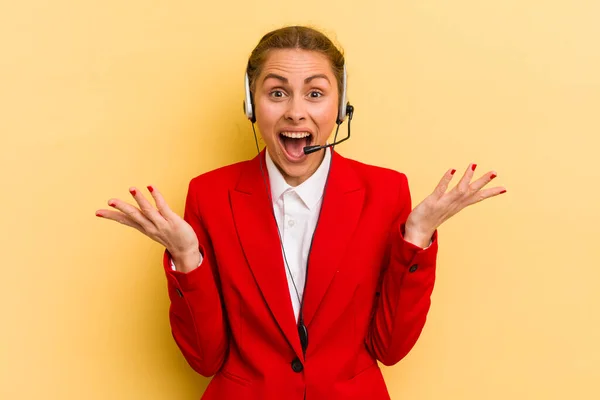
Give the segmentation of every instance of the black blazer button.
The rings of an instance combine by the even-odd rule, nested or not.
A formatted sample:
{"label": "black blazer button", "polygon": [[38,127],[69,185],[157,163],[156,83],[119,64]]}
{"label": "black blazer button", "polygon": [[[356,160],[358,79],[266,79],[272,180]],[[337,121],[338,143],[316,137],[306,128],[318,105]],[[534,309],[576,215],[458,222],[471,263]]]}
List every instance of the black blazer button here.
{"label": "black blazer button", "polygon": [[418,269],[418,265],[416,264],[414,265],[413,265],[409,268],[409,272],[413,273],[414,272]]}
{"label": "black blazer button", "polygon": [[292,361],[291,366],[293,371],[297,373],[301,372],[303,370],[303,366],[301,362],[298,358],[296,358]]}

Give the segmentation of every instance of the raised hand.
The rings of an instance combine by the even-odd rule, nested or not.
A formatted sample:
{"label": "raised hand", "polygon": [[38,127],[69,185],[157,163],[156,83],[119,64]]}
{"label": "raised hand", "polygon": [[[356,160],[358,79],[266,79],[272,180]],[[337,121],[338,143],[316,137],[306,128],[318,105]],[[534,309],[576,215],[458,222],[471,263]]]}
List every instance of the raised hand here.
{"label": "raised hand", "polygon": [[405,239],[410,242],[423,248],[427,246],[436,229],[447,220],[465,208],[471,205],[506,192],[504,187],[483,188],[498,175],[492,170],[471,183],[477,164],[470,164],[463,176],[457,185],[449,191],[447,190],[456,170],[452,169],[446,172],[433,192],[412,210],[405,225]]}
{"label": "raised hand", "polygon": [[152,186],[147,186],[156,204],[156,208],[134,187],[128,189],[140,208],[119,199],[110,199],[108,203],[114,210],[101,209],[96,211],[96,215],[136,229],[153,240],[163,245],[170,253],[179,270],[197,267],[200,258],[198,239],[192,227],[181,217],[172,211],[158,190]]}

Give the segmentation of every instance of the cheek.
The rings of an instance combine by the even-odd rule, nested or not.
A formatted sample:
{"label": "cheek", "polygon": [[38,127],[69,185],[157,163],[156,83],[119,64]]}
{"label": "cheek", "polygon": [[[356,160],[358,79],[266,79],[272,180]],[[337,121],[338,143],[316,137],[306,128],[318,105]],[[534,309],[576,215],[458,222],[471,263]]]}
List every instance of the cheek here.
{"label": "cheek", "polygon": [[337,118],[338,111],[337,104],[332,102],[326,106],[320,105],[314,108],[312,114],[313,118],[319,125],[324,126],[330,125],[333,126]]}
{"label": "cheek", "polygon": [[280,154],[281,152],[278,142],[278,135],[275,133],[278,122],[282,116],[282,111],[279,109],[278,104],[270,102],[263,103],[256,103],[256,124],[257,126],[263,141],[269,149],[271,155]]}
{"label": "cheek", "polygon": [[283,116],[283,111],[281,105],[277,103],[269,102],[264,102],[256,104],[256,111],[257,123],[264,128],[270,128]]}

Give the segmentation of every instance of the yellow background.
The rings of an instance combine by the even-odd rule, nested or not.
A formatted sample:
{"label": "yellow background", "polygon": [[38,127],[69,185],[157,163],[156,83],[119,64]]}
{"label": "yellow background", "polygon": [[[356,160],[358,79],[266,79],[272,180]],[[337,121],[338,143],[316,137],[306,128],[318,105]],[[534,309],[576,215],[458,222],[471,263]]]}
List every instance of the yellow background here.
{"label": "yellow background", "polygon": [[598,150],[600,146],[600,4],[597,0],[551,1],[346,1],[117,1],[29,0],[0,5],[0,212],[2,267],[0,286],[0,399],[198,399],[208,382],[188,368],[169,333],[166,285],[160,262],[163,249],[136,231],[93,216],[111,196],[129,199],[128,186],[156,185],[180,214],[189,180],[202,172],[255,155],[250,126],[242,114],[243,74],[247,57],[263,33],[286,24],[311,24],[324,30],[345,48],[349,70],[349,96],[356,108],[352,139],[337,149],[348,157],[400,170],[408,175],[415,204],[428,194],[448,167],[464,170],[471,161],[479,164],[478,174],[495,168],[508,194],[467,209],[441,227],[438,278],[428,323],[417,346],[400,364],[383,370],[393,399],[600,399],[599,193]]}

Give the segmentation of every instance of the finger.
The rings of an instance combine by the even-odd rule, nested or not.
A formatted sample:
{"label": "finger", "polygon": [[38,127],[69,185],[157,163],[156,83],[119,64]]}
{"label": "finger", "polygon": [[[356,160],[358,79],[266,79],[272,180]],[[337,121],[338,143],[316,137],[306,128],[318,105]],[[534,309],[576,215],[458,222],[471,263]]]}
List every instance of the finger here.
{"label": "finger", "polygon": [[469,195],[469,188],[470,182],[473,176],[475,168],[476,168],[477,164],[469,164],[469,165],[455,188],[451,191],[452,197],[456,200],[465,196]]}
{"label": "finger", "polygon": [[475,204],[487,199],[506,193],[506,189],[503,187],[493,187],[495,188],[490,188],[478,191],[473,197],[469,203],[468,205],[470,205]]}
{"label": "finger", "polygon": [[106,219],[115,221],[124,225],[129,226],[143,233],[144,233],[143,228],[138,224],[132,220],[126,215],[121,212],[110,210],[102,209],[97,211],[96,212],[96,216]]}
{"label": "finger", "polygon": [[110,206],[120,211],[127,216],[131,220],[141,226],[145,234],[152,232],[156,230],[154,223],[147,218],[138,208],[126,202],[122,201],[118,199],[111,199],[107,202]]}
{"label": "finger", "polygon": [[439,197],[443,196],[446,193],[448,186],[452,179],[456,171],[456,169],[450,169],[445,173],[436,187],[434,191],[434,195],[435,194]]}
{"label": "finger", "polygon": [[497,177],[497,173],[494,171],[490,171],[475,181],[470,185],[471,190],[475,192],[478,191],[484,187],[488,184],[495,178]]}
{"label": "finger", "polygon": [[147,188],[152,195],[159,213],[167,220],[171,221],[177,217],[177,214],[173,212],[170,208],[159,190],[155,186],[149,185]]}
{"label": "finger", "polygon": [[129,189],[130,193],[134,198],[138,204],[142,213],[147,218],[152,222],[155,227],[160,227],[165,221],[165,219],[159,212],[141,193],[134,187]]}
{"label": "finger", "polygon": [[471,163],[467,168],[457,186],[457,188],[460,194],[465,194],[468,192],[469,186],[474,174],[474,172],[477,166],[477,164]]}

